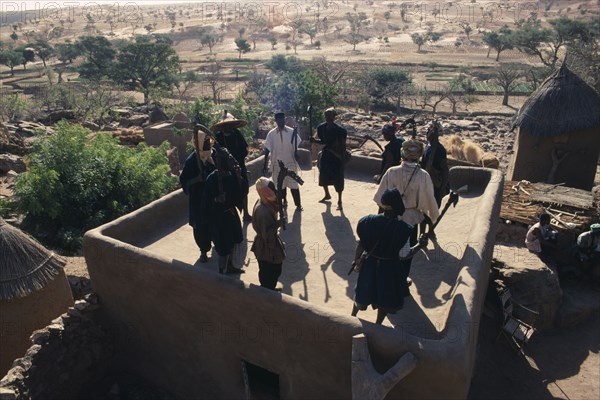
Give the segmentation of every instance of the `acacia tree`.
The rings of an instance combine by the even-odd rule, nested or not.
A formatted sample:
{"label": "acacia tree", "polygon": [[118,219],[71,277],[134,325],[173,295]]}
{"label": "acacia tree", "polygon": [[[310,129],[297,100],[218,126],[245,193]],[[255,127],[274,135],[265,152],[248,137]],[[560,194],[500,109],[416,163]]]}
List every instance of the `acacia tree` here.
{"label": "acacia tree", "polygon": [[426,36],[416,32],[412,34],[411,33],[411,38],[414,44],[415,44],[418,46],[418,50],[416,51],[420,52],[421,50],[422,45],[424,45],[427,41],[427,40]]}
{"label": "acacia tree", "polygon": [[242,53],[246,53],[250,51],[251,51],[251,47],[247,40],[239,37],[235,39],[236,49],[238,51],[239,55],[238,59],[242,59],[241,58]]}
{"label": "acacia tree", "polygon": [[496,61],[500,61],[499,60],[500,55],[502,51],[513,49],[513,34],[512,30],[505,25],[497,31],[486,32],[483,37],[483,41],[489,46],[488,51],[488,58],[491,48],[497,51]]}
{"label": "acacia tree", "polygon": [[14,67],[23,64],[24,61],[22,53],[13,50],[4,51],[0,52],[0,63],[9,67],[12,75],[14,75]]}
{"label": "acacia tree", "polygon": [[85,62],[79,66],[80,77],[87,79],[99,79],[105,76],[109,75],[116,53],[110,41],[102,36],[85,36],[78,39],[77,46],[81,53],[85,58]]}
{"label": "acacia tree", "polygon": [[415,104],[423,110],[427,107],[431,108],[432,114],[432,118],[437,113],[437,108],[444,100],[448,98],[448,90],[446,89],[435,91],[428,90],[426,86],[421,88],[412,88],[413,97]]}
{"label": "acacia tree", "polygon": [[113,76],[115,80],[142,92],[144,96],[144,102],[148,103],[151,92],[158,90],[170,90],[176,81],[175,76],[179,72],[180,61],[174,49],[169,45],[162,43],[155,43],[143,42],[141,43],[132,43],[122,48],[117,57],[118,61],[113,72]]}
{"label": "acacia tree", "polygon": [[495,76],[493,80],[495,83],[502,87],[503,91],[503,96],[502,105],[508,106],[508,102],[509,94],[517,87],[518,83],[518,79],[523,76],[522,70],[516,65],[512,64],[502,64],[496,72]]}
{"label": "acacia tree", "polygon": [[559,53],[562,48],[579,43],[594,42],[594,29],[593,25],[589,25],[584,22],[563,17],[549,21],[550,28],[542,28],[541,23],[535,14],[526,20],[519,21],[518,28],[515,32],[512,39],[514,44],[518,50],[527,54],[537,56],[543,64],[551,68],[554,68],[559,58]]}
{"label": "acacia tree", "polygon": [[372,84],[369,90],[369,95],[375,99],[381,101],[391,101],[399,112],[403,97],[406,95],[408,87],[412,81],[410,75],[405,71],[393,68],[377,68],[368,72],[368,75]]}
{"label": "acacia tree", "polygon": [[38,57],[42,60],[44,68],[47,68],[46,61],[54,55],[55,51],[51,44],[47,40],[43,39],[37,39],[34,45],[35,52]]}
{"label": "acacia tree", "polygon": [[25,71],[26,69],[26,64],[35,60],[35,53],[34,49],[30,47],[21,46],[16,48],[15,47],[15,51],[21,53],[22,57],[22,64],[24,68]]}
{"label": "acacia tree", "polygon": [[198,33],[199,33],[199,39],[202,46],[208,46],[209,48],[210,54],[212,54],[214,45],[222,41],[223,39],[223,35],[215,33],[212,29],[210,30],[201,29]]}
{"label": "acacia tree", "polygon": [[468,40],[470,41],[470,34],[473,30],[473,29],[468,22],[461,22],[460,25]]}
{"label": "acacia tree", "polygon": [[346,14],[346,18],[350,25],[350,32],[348,36],[344,40],[348,43],[353,44],[353,51],[355,51],[357,44],[368,39],[366,35],[360,34],[363,28],[369,25],[369,21],[367,15],[363,12],[353,14],[349,13]]}

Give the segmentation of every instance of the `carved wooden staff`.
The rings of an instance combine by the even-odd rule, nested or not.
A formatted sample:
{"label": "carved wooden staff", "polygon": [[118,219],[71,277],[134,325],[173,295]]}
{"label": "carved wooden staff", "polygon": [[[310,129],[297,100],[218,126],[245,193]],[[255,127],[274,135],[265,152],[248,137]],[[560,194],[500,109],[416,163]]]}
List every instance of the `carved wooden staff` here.
{"label": "carved wooden staff", "polygon": [[283,222],[282,227],[285,231],[287,220],[286,215],[283,209],[283,184],[286,177],[289,177],[297,182],[302,186],[304,182],[303,179],[297,175],[294,171],[290,171],[281,160],[277,160],[279,167],[279,172],[277,178],[277,201],[279,210],[279,214],[280,218]]}

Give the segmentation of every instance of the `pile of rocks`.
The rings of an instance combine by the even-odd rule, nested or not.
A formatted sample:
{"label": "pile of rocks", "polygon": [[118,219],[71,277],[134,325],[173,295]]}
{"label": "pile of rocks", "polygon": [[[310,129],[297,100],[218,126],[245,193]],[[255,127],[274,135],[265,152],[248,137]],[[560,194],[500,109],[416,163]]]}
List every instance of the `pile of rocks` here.
{"label": "pile of rocks", "polygon": [[0,382],[0,399],[7,400],[30,398],[78,398],[82,389],[104,375],[109,367],[113,354],[113,347],[110,340],[110,336],[97,321],[96,311],[99,307],[96,294],[87,294],[83,300],[79,300],[69,309],[67,313],[52,321],[50,325],[31,334],[32,345],[24,356],[14,361],[13,366]]}

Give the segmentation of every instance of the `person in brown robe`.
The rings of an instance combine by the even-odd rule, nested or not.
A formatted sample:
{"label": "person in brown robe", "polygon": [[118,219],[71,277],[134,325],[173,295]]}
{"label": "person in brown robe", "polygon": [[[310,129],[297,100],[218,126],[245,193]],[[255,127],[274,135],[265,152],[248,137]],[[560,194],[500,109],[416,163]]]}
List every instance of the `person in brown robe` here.
{"label": "person in brown robe", "polygon": [[282,264],[285,257],[285,252],[284,245],[278,234],[278,230],[281,224],[277,217],[278,213],[278,206],[276,194],[276,188],[273,182],[267,178],[261,177],[256,182],[256,189],[260,197],[254,206],[252,214],[252,223],[253,229],[257,232],[251,249],[254,253],[257,259],[259,266],[259,279],[261,286],[272,290],[276,290],[277,282],[282,271]]}

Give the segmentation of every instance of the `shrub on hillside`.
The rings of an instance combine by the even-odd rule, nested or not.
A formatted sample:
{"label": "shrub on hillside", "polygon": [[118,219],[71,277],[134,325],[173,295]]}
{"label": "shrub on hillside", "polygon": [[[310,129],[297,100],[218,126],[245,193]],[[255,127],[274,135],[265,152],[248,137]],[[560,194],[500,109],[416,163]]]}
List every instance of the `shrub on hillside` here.
{"label": "shrub on hillside", "polygon": [[138,208],[166,194],[176,186],[176,177],[166,175],[169,170],[166,154],[168,143],[164,143],[158,148],[151,148],[142,143],[135,148],[120,146],[117,140],[102,132],[91,138],[89,130],[77,125],[71,125],[63,121],[56,125],[54,135],[36,142],[29,157],[28,171],[17,178],[15,189],[17,210],[25,215],[25,227],[48,244],[58,245],[69,250],[76,250],[80,247],[84,232]]}

